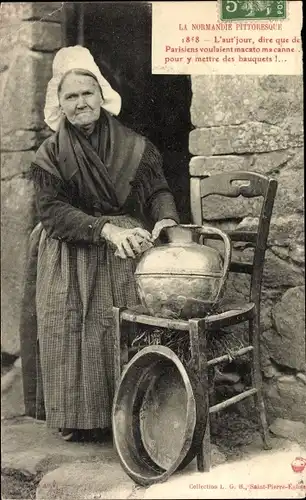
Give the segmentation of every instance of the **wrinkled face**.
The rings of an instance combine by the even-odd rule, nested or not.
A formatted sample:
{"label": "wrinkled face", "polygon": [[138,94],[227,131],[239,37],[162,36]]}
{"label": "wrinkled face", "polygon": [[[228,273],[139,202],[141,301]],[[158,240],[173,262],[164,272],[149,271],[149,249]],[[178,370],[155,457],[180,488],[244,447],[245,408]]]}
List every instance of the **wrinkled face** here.
{"label": "wrinkled face", "polygon": [[100,115],[102,99],[102,97],[99,85],[94,78],[88,75],[84,75],[69,73],[64,79],[59,94],[59,101],[61,109],[71,124],[82,128],[90,125],[97,121]]}

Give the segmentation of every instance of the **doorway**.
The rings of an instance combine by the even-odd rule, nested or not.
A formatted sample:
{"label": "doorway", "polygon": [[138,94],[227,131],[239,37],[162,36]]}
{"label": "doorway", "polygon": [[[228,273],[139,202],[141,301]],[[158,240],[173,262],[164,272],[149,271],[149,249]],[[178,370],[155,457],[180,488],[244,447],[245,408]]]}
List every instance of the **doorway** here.
{"label": "doorway", "polygon": [[121,122],[150,139],[163,155],[164,172],[174,197],[183,223],[190,223],[189,170],[189,161],[191,156],[188,150],[189,133],[192,127],[190,119],[191,89],[190,77],[182,75],[151,75],[151,43],[152,11],[150,2],[119,2],[95,2],[69,3],[74,7],[66,10],[66,45],[72,45],[80,42],[89,49],[102,72],[113,88],[119,92],[122,98],[122,109],[118,118]]}

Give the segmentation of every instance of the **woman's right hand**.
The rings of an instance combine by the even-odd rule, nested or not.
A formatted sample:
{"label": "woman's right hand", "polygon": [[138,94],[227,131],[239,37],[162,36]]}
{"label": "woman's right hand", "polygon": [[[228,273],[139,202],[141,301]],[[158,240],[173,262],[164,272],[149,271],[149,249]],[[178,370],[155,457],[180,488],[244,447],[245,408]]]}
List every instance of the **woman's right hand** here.
{"label": "woman's right hand", "polygon": [[101,232],[102,236],[116,247],[115,255],[125,259],[128,257],[135,258],[144,251],[143,247],[147,248],[153,244],[152,235],[144,229],[139,227],[126,229],[107,222]]}

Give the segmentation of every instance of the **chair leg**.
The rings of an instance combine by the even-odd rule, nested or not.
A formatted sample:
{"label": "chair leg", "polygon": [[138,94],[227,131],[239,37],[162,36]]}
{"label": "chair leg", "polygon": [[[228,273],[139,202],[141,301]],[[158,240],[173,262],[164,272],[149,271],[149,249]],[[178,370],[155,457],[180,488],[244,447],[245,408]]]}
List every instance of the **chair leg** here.
{"label": "chair leg", "polygon": [[120,380],[121,370],[121,339],[120,316],[120,308],[113,307],[113,318],[114,340],[114,387],[116,392]]}
{"label": "chair leg", "polygon": [[209,415],[208,415],[206,427],[204,437],[201,446],[197,455],[197,468],[199,472],[209,472],[211,467],[211,450],[210,427],[210,420]]}
{"label": "chair leg", "polygon": [[257,393],[254,396],[254,400],[258,417],[259,424],[260,428],[260,432],[262,437],[264,449],[268,450],[272,448],[269,433],[266,415],[265,404],[263,396],[263,385],[261,372],[260,359],[260,348],[259,344],[260,328],[260,322],[257,313],[254,318],[249,321],[249,334],[251,343],[254,347],[252,355],[253,359],[252,366],[252,385],[257,389]]}
{"label": "chair leg", "polygon": [[205,390],[205,404],[207,411],[207,418],[206,427],[203,439],[199,446],[197,454],[197,469],[201,472],[208,472],[210,469],[211,457],[210,434],[209,407],[209,392],[208,371],[206,353],[206,347],[207,343],[205,327],[205,323],[201,320],[200,325],[198,320],[189,320],[189,330],[191,354],[193,367],[199,374],[202,386]]}
{"label": "chair leg", "polygon": [[[215,376],[215,371],[214,367],[208,372],[209,392],[209,406],[213,406],[218,403],[217,402],[216,394],[215,389],[215,384],[214,380]],[[216,412],[209,415],[210,421],[210,429],[213,433],[218,426],[219,424],[219,412]]]}

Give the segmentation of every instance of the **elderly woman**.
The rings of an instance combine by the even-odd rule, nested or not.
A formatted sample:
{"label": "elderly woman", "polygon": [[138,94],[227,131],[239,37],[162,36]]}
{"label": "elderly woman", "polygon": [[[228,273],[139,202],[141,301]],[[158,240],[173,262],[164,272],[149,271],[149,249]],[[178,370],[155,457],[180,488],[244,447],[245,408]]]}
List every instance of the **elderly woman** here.
{"label": "elderly woman", "polygon": [[161,156],[151,142],[124,126],[114,116],[120,112],[121,98],[103,77],[88,50],[79,46],[62,48],[56,55],[53,65],[53,77],[48,86],[45,111],[45,121],[54,132],[38,149],[31,171],[36,190],[38,216],[41,222],[37,258],[36,299],[37,334],[47,426],[58,428],[64,440],[75,440],[84,430],[108,430],[111,425],[111,410],[114,387],[112,306],[135,306],[138,302],[133,272],[139,256],[159,236],[161,229],[179,222],[173,198],[163,174]]}

